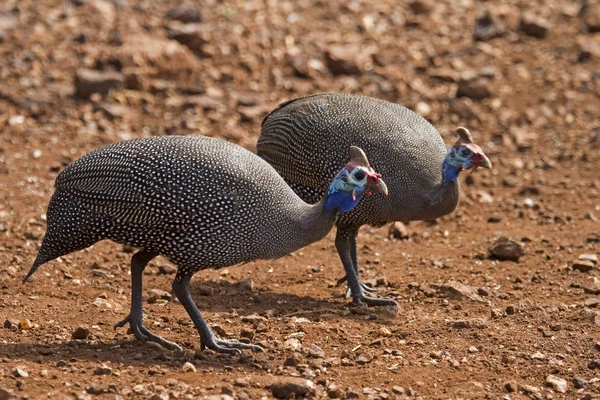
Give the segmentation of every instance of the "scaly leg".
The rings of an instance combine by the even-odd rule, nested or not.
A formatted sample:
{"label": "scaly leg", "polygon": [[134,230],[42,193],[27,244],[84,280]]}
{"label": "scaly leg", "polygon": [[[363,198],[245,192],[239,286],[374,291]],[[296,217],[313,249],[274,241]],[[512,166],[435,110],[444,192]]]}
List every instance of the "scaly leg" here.
{"label": "scaly leg", "polygon": [[[358,229],[353,229],[351,230],[345,230],[341,233],[350,238],[350,255],[355,271],[360,280],[360,275],[357,257],[357,241]],[[368,293],[374,293],[378,290],[362,282],[361,283],[362,290]],[[352,297],[352,293],[349,283],[346,293],[345,298],[348,299]],[[347,276],[344,276],[337,281],[336,285],[338,286],[347,281]]]}
{"label": "scaly leg", "polygon": [[356,305],[361,305],[365,304],[371,306],[397,306],[397,303],[393,300],[389,298],[373,298],[366,296],[365,292],[360,281],[357,269],[352,259],[352,252],[353,240],[356,247],[356,236],[345,235],[343,230],[338,230],[335,241],[336,248],[345,270],[349,286],[352,293],[353,303]]}
{"label": "scaly leg", "polygon": [[142,274],[148,262],[154,258],[159,254],[151,252],[142,249],[133,256],[131,262],[131,271],[132,293],[130,313],[126,318],[115,324],[114,329],[122,327],[129,322],[131,330],[138,340],[145,341],[155,342],[168,349],[181,352],[183,351],[180,346],[161,337],[152,333],[143,326],[142,295]]}
{"label": "scaly leg", "polygon": [[172,285],[174,292],[192,320],[200,335],[201,341],[201,350],[205,347],[220,353],[241,354],[241,349],[249,349],[255,351],[265,351],[262,347],[256,345],[243,343],[236,340],[230,340],[218,339],[214,334],[200,313],[190,294],[189,283],[191,277],[183,276],[182,277],[176,276]]}

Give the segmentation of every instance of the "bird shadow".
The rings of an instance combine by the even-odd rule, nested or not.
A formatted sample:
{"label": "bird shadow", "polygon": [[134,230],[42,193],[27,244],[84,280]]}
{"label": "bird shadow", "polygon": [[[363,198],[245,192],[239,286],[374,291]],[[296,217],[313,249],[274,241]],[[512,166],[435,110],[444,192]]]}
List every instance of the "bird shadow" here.
{"label": "bird shadow", "polygon": [[[96,363],[151,368],[156,367],[174,369],[181,368],[182,364],[188,361],[193,362],[199,370],[206,369],[216,369],[229,370],[233,367],[249,371],[260,369],[260,353],[252,353],[245,351],[240,357],[206,351],[198,351],[197,336],[182,343],[184,354],[171,352],[153,343],[144,343],[130,337],[126,340],[73,340],[57,343],[44,344],[36,343],[16,343],[0,344],[0,359],[26,360],[43,365],[53,365],[59,368],[69,369],[77,366],[79,361],[90,361]],[[350,302],[343,299],[337,300],[323,299],[264,290],[254,290],[224,280],[220,281],[192,281],[191,286],[191,294],[202,312],[236,314],[242,317],[255,314],[268,317],[283,318],[303,317],[312,322],[327,320],[334,324],[337,319],[354,319],[361,323],[389,324],[391,318],[386,312],[376,308],[349,307]],[[369,321],[365,321],[366,314],[370,316]],[[186,325],[191,325],[191,321],[184,321]]]}

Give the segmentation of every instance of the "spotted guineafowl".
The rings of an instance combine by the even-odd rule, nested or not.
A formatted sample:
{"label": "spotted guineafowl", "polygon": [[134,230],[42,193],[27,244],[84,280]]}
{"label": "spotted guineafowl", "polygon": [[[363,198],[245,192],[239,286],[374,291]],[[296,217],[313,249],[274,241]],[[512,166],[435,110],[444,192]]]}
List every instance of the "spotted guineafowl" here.
{"label": "spotted guineafowl", "polygon": [[[190,294],[189,283],[193,274],[203,269],[224,267],[253,260],[278,258],[324,237],[333,226],[339,212],[349,211],[358,203],[362,195],[372,191],[387,193],[386,185],[369,165],[365,155],[359,148],[350,147],[350,162],[332,179],[328,192],[318,204],[310,205],[300,199],[270,165],[252,153],[234,144],[206,137],[166,136],[126,141],[106,146],[89,153],[70,165],[58,176],[47,213],[48,228],[37,257],[24,282],[44,263],[71,252],[83,249],[103,239],[107,239],[141,248],[131,260],[132,297],[130,314],[114,328],[129,324],[137,339],[152,341],[172,350],[182,350],[179,346],[152,333],[143,326],[142,299],[142,273],[147,263],[158,255],[163,255],[179,266],[172,287],[200,334],[202,348],[207,347],[218,352],[237,353],[242,349],[262,350],[259,346],[217,338],[202,317]],[[347,162],[343,156],[339,168]]]}
{"label": "spotted guineafowl", "polygon": [[360,283],[357,260],[356,240],[359,227],[365,224],[377,226],[394,221],[431,220],[452,212],[457,206],[459,199],[459,183],[457,179],[461,170],[476,167],[491,168],[491,163],[479,146],[475,144],[467,128],[457,128],[459,139],[448,151],[436,129],[422,117],[399,105],[370,97],[335,93],[324,93],[300,98],[283,103],[263,119],[261,135],[257,145],[258,154],[273,166],[300,197],[311,204],[316,201],[327,191],[327,182],[335,175],[337,166],[343,159],[338,150],[354,143],[370,154],[373,167],[385,177],[390,189],[390,195],[386,197],[376,195],[365,199],[352,211],[341,216],[337,222],[336,247],[347,275],[338,282],[347,281],[354,304],[381,305],[394,305],[393,299],[366,296],[372,289]]}

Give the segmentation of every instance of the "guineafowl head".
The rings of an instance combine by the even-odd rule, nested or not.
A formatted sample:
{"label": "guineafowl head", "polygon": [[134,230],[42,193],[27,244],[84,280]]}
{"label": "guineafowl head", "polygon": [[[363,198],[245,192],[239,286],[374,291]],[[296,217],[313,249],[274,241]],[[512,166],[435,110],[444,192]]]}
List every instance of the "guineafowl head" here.
{"label": "guineafowl head", "polygon": [[474,143],[473,139],[469,131],[463,127],[458,127],[456,131],[459,136],[459,140],[448,150],[443,166],[444,182],[454,182],[458,177],[459,171],[480,167],[491,169],[491,163],[489,159],[478,145]]}
{"label": "guineafowl head", "polygon": [[325,208],[328,210],[338,210],[341,212],[347,212],[354,208],[359,202],[361,197],[365,194],[369,195],[373,192],[378,192],[387,195],[388,191],[386,185],[379,174],[372,169],[364,152],[359,147],[351,146],[349,150],[350,162],[338,173],[329,186]]}

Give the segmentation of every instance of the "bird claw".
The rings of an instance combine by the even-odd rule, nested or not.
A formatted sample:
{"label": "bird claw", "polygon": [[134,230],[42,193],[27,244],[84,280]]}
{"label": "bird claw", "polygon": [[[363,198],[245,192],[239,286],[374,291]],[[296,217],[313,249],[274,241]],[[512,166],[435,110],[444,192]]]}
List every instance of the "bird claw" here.
{"label": "bird claw", "polygon": [[183,349],[178,345],[165,339],[160,336],[154,334],[144,327],[142,322],[140,318],[136,318],[130,314],[128,316],[114,325],[114,329],[116,329],[124,326],[128,323],[130,324],[130,328],[135,337],[139,340],[143,342],[152,342],[156,343],[169,350],[178,352],[183,354]]}
{"label": "bird claw", "polygon": [[216,352],[237,355],[241,355],[241,350],[247,349],[251,350],[255,352],[264,352],[265,350],[261,347],[257,345],[244,343],[234,339],[229,340],[219,339],[213,339],[207,343],[201,340],[201,351],[203,351],[206,347]]}

